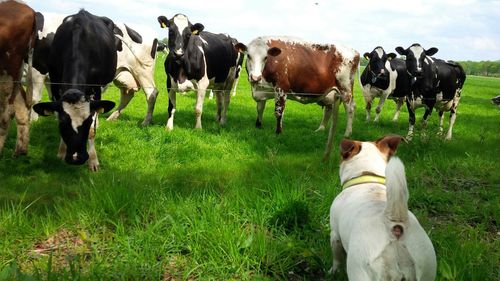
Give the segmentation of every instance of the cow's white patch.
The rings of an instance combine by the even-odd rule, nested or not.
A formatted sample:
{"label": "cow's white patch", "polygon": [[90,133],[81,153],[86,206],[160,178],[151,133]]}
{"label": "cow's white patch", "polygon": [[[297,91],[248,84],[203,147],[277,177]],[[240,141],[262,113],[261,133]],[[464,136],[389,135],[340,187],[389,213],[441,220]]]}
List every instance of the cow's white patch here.
{"label": "cow's white patch", "polygon": [[419,63],[419,59],[424,51],[424,49],[420,46],[411,46],[409,49],[414,55],[416,62],[417,69],[421,69],[422,67]]}
{"label": "cow's white patch", "polygon": [[208,45],[208,43],[205,39],[200,36],[199,37],[203,44]]}
{"label": "cow's white patch", "polygon": [[375,51],[377,54],[379,58],[383,58],[382,57],[384,53],[384,50],[383,49],[379,47],[380,48],[376,48]]}
{"label": "cow's white patch", "polygon": [[189,26],[189,22],[188,19],[185,15],[179,14],[173,18],[174,25],[177,26],[179,32],[182,36],[183,30]]}
{"label": "cow's white patch", "polygon": [[64,112],[70,116],[72,127],[77,134],[78,132],[78,127],[80,127],[83,123],[90,115],[90,103],[85,101],[83,96],[79,102],[73,103],[63,102],[62,105]]}

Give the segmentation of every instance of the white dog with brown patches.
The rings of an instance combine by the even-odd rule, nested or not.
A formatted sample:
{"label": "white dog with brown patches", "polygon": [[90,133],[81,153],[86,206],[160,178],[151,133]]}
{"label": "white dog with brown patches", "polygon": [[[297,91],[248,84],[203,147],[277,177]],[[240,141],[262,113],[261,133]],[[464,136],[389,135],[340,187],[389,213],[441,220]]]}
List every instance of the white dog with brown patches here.
{"label": "white dog with brown patches", "polygon": [[330,209],[331,243],[333,255],[333,265],[330,273],[335,272],[347,254],[346,264],[348,277],[350,281],[371,280],[391,280],[404,281],[419,280],[426,281],[435,279],[436,271],[436,257],[432,243],[414,215],[409,211],[407,206],[408,194],[404,165],[397,157],[392,157],[403,137],[397,136],[386,136],[374,142],[363,142],[348,140],[343,140],[341,144],[341,151],[340,178],[343,190],[335,199]]}

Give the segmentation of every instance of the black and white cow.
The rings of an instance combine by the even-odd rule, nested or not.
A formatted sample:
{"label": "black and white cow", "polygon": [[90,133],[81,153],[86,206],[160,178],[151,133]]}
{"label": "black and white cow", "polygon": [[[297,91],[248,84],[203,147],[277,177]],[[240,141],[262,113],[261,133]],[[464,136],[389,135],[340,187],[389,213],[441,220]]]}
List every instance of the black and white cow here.
{"label": "black and white cow", "polygon": [[[101,100],[101,89],[113,80],[116,68],[118,39],[113,34],[114,24],[110,19],[96,16],[82,9],[78,13],[65,18],[54,36],[50,52],[48,68],[51,80],[52,102],[37,103],[33,108],[39,115],[46,116],[56,112],[59,122],[59,131],[62,139],[60,144],[58,156],[65,159],[67,163],[80,165],[89,160],[89,168],[93,171],[98,171],[99,164],[94,146],[95,126],[97,119],[97,113],[107,112],[113,108],[116,103],[109,101]],[[86,145],[88,139],[89,144],[88,153]]]}
{"label": "black and white cow", "polygon": [[[117,68],[114,83],[120,90],[121,94],[120,103],[116,111],[109,116],[107,120],[115,120],[119,117],[134,95],[138,91],[142,88],[145,94],[148,105],[146,116],[142,124],[148,126],[151,122],[158,91],[155,84],[154,77],[155,60],[157,51],[157,39],[144,41],[140,34],[125,24],[116,24],[114,31],[121,41],[121,47],[117,51]],[[50,13],[44,13],[45,20],[42,31],[38,33],[34,54],[32,73],[33,73],[33,103],[41,101],[44,82],[47,85],[51,82],[48,74],[48,65],[51,45],[56,31],[63,21],[66,16]],[[36,120],[38,115],[32,111],[32,120]],[[49,86],[46,86],[50,96],[51,95]]]}
{"label": "black and white cow", "polygon": [[167,76],[167,87],[169,94],[168,118],[166,129],[173,130],[176,105],[176,91],[183,92],[191,88],[197,88],[197,99],[195,108],[196,120],[195,128],[202,129],[201,119],[205,94],[208,87],[211,83],[217,99],[217,114],[216,118],[220,125],[225,125],[227,118],[227,112],[230,100],[230,92],[237,73],[238,52],[232,38],[224,34],[215,34],[203,30],[204,26],[199,23],[193,25],[185,15],[177,14],[172,19],[168,19],[164,16],[159,16],[158,20],[162,28],[168,28],[169,32],[168,53],[165,63],[165,69]]}
{"label": "black and white cow", "polygon": [[363,89],[363,94],[366,104],[366,120],[370,122],[371,116],[371,107],[375,97],[379,97],[380,99],[376,109],[376,116],[374,120],[376,123],[380,117],[381,110],[387,98],[391,98],[395,100],[397,106],[393,121],[397,121],[399,117],[401,107],[405,100],[406,95],[410,92],[410,80],[406,70],[406,64],[404,60],[396,58],[396,54],[392,53],[387,54],[382,47],[378,46],[371,53],[365,52],[364,57],[369,60],[367,65],[360,77],[360,81]]}
{"label": "black and white cow", "polygon": [[439,51],[435,47],[425,50],[421,45],[416,43],[406,49],[397,46],[396,51],[400,54],[406,56],[406,65],[408,73],[411,77],[411,91],[407,98],[407,105],[409,113],[409,129],[407,139],[412,139],[415,120],[415,109],[424,105],[426,109],[423,118],[423,125],[426,126],[429,116],[435,106],[440,115],[440,134],[443,130],[443,113],[450,110],[450,124],[445,139],[449,141],[452,137],[452,130],[455,122],[457,109],[460,99],[462,90],[466,77],[465,73],[461,65],[452,61],[446,61],[430,57]]}
{"label": "black and white cow", "polygon": [[120,103],[116,111],[111,114],[107,120],[113,120],[117,119],[133,97],[135,92],[139,91],[142,88],[145,94],[148,105],[146,116],[142,124],[143,126],[150,125],[158,93],[155,83],[154,78],[155,61],[157,52],[158,39],[144,41],[141,35],[131,28],[124,24],[117,24],[115,30],[122,42],[122,50],[118,50],[117,57],[117,69],[114,83],[120,90],[121,94]]}

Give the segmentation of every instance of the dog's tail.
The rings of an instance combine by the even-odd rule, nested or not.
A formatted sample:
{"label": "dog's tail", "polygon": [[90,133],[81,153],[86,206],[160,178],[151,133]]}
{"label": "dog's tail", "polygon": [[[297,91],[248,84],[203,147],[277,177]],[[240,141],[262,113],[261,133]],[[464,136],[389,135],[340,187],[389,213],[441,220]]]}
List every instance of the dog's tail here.
{"label": "dog's tail", "polygon": [[[393,226],[392,228],[394,234],[394,227],[400,226],[396,229],[396,233],[403,234],[404,228],[408,220],[408,192],[404,166],[401,160],[397,157],[392,156],[386,168],[387,203],[384,212],[385,217],[390,221]],[[398,238],[400,237],[395,234]]]}

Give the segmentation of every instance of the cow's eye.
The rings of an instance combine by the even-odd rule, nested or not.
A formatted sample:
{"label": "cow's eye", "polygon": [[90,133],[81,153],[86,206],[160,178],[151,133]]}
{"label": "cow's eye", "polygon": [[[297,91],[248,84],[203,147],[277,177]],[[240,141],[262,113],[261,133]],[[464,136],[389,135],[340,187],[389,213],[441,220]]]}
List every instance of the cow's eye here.
{"label": "cow's eye", "polygon": [[267,60],[267,55],[265,58],[264,56],[264,61]]}

